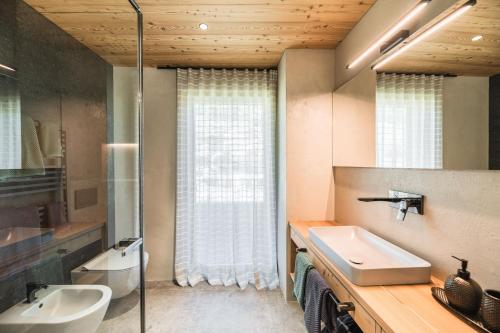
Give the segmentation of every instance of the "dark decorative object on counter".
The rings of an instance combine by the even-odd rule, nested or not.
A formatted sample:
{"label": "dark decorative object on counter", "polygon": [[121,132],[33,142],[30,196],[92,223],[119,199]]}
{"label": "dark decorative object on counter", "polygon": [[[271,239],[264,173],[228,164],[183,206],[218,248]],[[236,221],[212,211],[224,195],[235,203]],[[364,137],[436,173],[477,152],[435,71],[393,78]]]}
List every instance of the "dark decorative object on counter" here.
{"label": "dark decorative object on counter", "polygon": [[500,333],[500,291],[497,290],[485,289],[481,305],[481,318],[484,326],[494,333]]}
{"label": "dark decorative object on counter", "polygon": [[431,289],[433,297],[442,305],[455,315],[466,323],[480,332],[491,333],[497,333],[499,332],[492,331],[485,327],[481,321],[478,314],[470,315],[465,314],[459,311],[455,308],[451,306],[446,296],[445,292],[442,288],[436,287],[432,287]]}
{"label": "dark decorative object on counter", "polygon": [[478,283],[470,277],[470,272],[467,270],[468,260],[458,258],[454,256],[452,257],[460,261],[461,261],[461,268],[457,270],[457,274],[453,274],[447,277],[444,286],[444,290],[449,304],[461,312],[472,315],[477,313],[481,305],[482,294],[482,290]]}

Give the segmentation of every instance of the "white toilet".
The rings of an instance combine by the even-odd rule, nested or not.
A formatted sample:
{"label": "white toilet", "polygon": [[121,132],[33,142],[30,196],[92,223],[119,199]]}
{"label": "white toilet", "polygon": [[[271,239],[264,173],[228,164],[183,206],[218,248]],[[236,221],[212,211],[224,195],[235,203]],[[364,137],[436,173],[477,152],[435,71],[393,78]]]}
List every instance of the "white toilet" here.
{"label": "white toilet", "polygon": [[[122,257],[122,251],[112,248],[97,256],[86,263],[71,271],[72,281],[73,284],[96,284],[109,286],[112,291],[112,300],[126,296],[139,286],[140,280],[140,252],[137,250],[130,254]],[[149,254],[145,251],[144,256],[144,269],[146,270],[149,258]]]}

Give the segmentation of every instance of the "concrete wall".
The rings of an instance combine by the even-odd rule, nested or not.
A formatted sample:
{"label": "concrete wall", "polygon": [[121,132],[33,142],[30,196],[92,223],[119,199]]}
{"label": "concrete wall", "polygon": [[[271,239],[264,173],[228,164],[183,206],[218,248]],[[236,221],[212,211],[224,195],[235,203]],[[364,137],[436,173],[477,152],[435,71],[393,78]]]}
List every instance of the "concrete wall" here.
{"label": "concrete wall", "polygon": [[145,144],[145,182],[144,186],[145,194],[145,217],[145,250],[150,253],[149,266],[146,276],[147,281],[158,281],[173,280],[174,274],[175,222],[176,172],[177,99],[176,78],[176,70],[159,70],[151,68],[146,68],[144,77],[145,93],[144,99],[145,105],[145,130],[144,134]]}
{"label": "concrete wall", "polygon": [[278,261],[281,287],[287,299],[291,299],[291,290],[292,282],[286,273],[289,254],[286,254],[287,234],[286,222],[290,220],[307,219],[333,219],[333,176],[331,168],[332,158],[331,152],[332,124],[332,93],[334,82],[334,50],[316,50],[292,49],[285,51],[279,67],[278,118],[278,154],[279,158],[278,203]]}

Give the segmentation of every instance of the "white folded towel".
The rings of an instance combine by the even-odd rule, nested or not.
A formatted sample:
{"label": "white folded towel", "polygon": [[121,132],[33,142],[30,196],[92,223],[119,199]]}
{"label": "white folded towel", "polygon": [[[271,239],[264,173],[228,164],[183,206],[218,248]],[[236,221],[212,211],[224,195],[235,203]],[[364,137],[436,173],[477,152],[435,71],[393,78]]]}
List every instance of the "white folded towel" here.
{"label": "white folded towel", "polygon": [[41,149],[45,158],[49,158],[62,157],[61,133],[60,124],[56,123],[41,123],[39,130],[39,136]]}
{"label": "white folded towel", "polygon": [[44,166],[43,159],[38,138],[36,128],[33,119],[26,115],[22,115],[21,119],[22,137],[22,165],[23,169],[42,169],[43,172]]}

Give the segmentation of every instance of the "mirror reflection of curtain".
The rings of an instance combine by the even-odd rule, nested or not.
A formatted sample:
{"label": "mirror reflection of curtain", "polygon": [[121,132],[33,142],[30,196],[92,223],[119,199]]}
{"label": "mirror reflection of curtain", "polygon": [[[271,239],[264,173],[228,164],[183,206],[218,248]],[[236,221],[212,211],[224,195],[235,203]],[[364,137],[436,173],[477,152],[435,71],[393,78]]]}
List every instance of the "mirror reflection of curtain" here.
{"label": "mirror reflection of curtain", "polygon": [[275,129],[277,72],[273,70],[190,70],[178,70],[178,143],[177,184],[176,251],[175,269],[177,282],[181,285],[194,285],[204,279],[211,284],[238,285],[243,288],[249,284],[254,284],[258,289],[278,287],[276,243]]}
{"label": "mirror reflection of curtain", "polygon": [[429,75],[395,74],[379,73],[377,77],[376,102],[376,167],[395,168],[420,168],[441,169],[443,164],[443,128],[442,124],[443,112],[443,76]]}
{"label": "mirror reflection of curtain", "polygon": [[0,170],[13,169],[21,169],[22,165],[22,147],[21,114],[20,100],[19,91],[18,92],[16,81],[6,76],[0,75]]}

